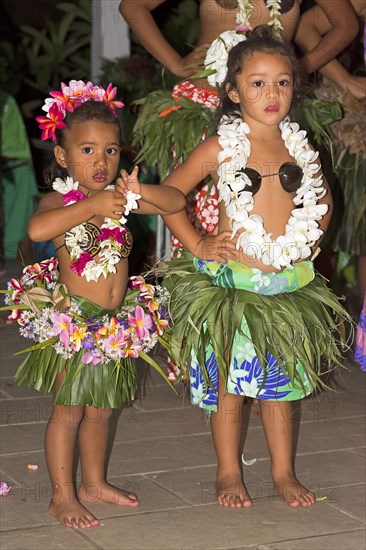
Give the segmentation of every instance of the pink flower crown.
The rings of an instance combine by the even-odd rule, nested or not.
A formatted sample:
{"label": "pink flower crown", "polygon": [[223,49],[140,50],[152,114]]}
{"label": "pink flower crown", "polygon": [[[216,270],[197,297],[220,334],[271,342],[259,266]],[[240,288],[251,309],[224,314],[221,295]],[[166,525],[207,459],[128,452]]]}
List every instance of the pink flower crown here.
{"label": "pink flower crown", "polygon": [[68,85],[61,83],[61,91],[54,91],[50,92],[51,98],[47,98],[42,108],[47,114],[47,116],[37,116],[35,120],[39,123],[39,127],[42,131],[42,140],[46,140],[52,137],[52,141],[56,142],[55,131],[66,127],[64,120],[66,116],[67,112],[72,112],[84,103],[90,101],[103,102],[112,112],[116,116],[115,108],[124,108],[124,103],[117,101],[113,101],[117,92],[117,88],[110,83],[105,91],[102,86],[94,85],[89,80],[86,84],[82,81],[71,80]]}

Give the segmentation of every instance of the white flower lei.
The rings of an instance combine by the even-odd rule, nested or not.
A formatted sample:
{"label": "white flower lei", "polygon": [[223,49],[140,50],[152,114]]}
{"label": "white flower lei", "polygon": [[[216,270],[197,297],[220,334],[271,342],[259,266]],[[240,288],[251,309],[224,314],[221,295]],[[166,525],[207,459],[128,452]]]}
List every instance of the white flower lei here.
{"label": "white flower lei", "polygon": [[[236,30],[229,30],[222,33],[212,43],[207,52],[204,62],[205,69],[214,73],[207,76],[208,83],[213,87],[220,85],[224,82],[227,72],[227,63],[230,50],[240,42],[246,40],[246,36],[241,33],[251,29],[250,22],[250,18],[253,8],[250,0],[238,0],[239,11],[236,16],[236,21],[238,24]],[[265,0],[266,5],[270,12],[270,20],[268,25],[273,27],[273,35],[280,38],[283,28],[280,20],[281,14],[281,0]]]}
{"label": "white flower lei", "polygon": [[[251,148],[247,134],[251,131],[241,117],[230,117],[226,116],[222,117],[218,131],[220,145],[223,149],[218,156],[219,167],[218,171],[219,179],[218,183],[219,201],[224,201],[232,232],[232,238],[240,231],[237,243],[237,249],[241,249],[248,256],[260,260],[266,265],[272,265],[276,270],[285,267],[292,267],[291,261],[308,258],[311,254],[311,248],[324,232],[319,227],[318,221],[328,212],[328,205],[317,202],[326,195],[326,190],[322,185],[322,176],[315,177],[319,170],[319,165],[315,162],[320,154],[310,148],[305,131],[299,129],[299,124],[290,122],[287,117],[280,124],[282,138],[289,153],[303,170],[301,186],[296,192],[293,202],[298,208],[293,209],[286,225],[286,232],[274,240],[264,227],[263,218],[257,214],[249,215],[254,206],[254,199],[250,188],[252,184],[247,175],[239,171],[246,167]],[[222,162],[228,158],[232,159],[228,162]]]}
{"label": "white flower lei", "polygon": [[[280,20],[281,16],[281,0],[264,0],[265,3],[270,13],[270,19],[268,25],[273,27],[273,35],[276,37],[281,37],[281,31],[284,30]],[[243,30],[251,29],[250,22],[250,17],[253,10],[253,6],[250,0],[237,0],[238,4],[239,10],[236,16],[236,21],[239,27],[247,27]]]}
{"label": "white flower lei", "polygon": [[[121,251],[122,245],[116,240],[111,238],[100,241],[101,252],[99,254],[99,260],[92,259],[86,263],[85,267],[80,271],[80,275],[85,277],[88,282],[93,281],[97,281],[102,274],[106,279],[110,273],[116,273],[116,269],[115,265],[119,263],[121,259]],[[83,242],[87,235],[85,222],[69,230],[65,236],[65,243],[70,254],[71,261],[76,261],[82,256],[83,251],[79,244]],[[75,181],[70,177],[67,177],[65,181],[58,177],[53,183],[52,186],[54,190],[64,195],[70,192],[78,190],[79,182]],[[126,203],[124,211],[124,215],[128,215],[130,211],[138,208],[137,200],[142,196],[128,191],[126,197]],[[105,218],[104,222],[101,226],[101,229],[122,229],[127,220],[123,215],[119,220],[113,220],[109,218]],[[68,205],[73,204],[78,199],[68,201]],[[115,188],[110,185],[105,188],[106,190]]]}

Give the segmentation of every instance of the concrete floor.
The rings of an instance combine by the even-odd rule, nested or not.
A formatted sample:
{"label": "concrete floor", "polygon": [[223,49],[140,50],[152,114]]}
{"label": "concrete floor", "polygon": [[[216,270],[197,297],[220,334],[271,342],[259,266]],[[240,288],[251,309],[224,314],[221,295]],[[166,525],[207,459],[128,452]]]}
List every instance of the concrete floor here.
{"label": "concrete floor", "polygon": [[[109,465],[109,481],[115,485],[138,493],[141,505],[134,509],[94,503],[88,508],[103,521],[98,528],[71,530],[61,525],[47,513],[50,488],[43,451],[43,436],[52,400],[30,388],[15,386],[12,377],[20,360],[11,354],[25,347],[28,342],[19,336],[16,325],[2,324],[1,328],[1,451],[0,480],[15,484],[8,497],[0,497],[1,513],[0,549],[5,550],[95,549],[152,550],[204,549],[313,550],[362,550],[366,549],[365,518],[365,375],[353,365],[338,373],[333,381],[334,391],[303,401],[296,461],[297,474],[301,481],[319,495],[328,498],[308,509],[290,509],[274,494],[270,479],[268,454],[256,404],[244,406],[247,429],[245,448],[246,459],[258,459],[253,465],[244,467],[244,475],[255,505],[249,510],[223,509],[214,502],[215,455],[207,422],[201,412],[189,404],[189,397],[177,397],[154,372],[149,378],[144,397],[123,410],[118,420]],[[26,470],[29,463],[39,465],[38,471]]]}

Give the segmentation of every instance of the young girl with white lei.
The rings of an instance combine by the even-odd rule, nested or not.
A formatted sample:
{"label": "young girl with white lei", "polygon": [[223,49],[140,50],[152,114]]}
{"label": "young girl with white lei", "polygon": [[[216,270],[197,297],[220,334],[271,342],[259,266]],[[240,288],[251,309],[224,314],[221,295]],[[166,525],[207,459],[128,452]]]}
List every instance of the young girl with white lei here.
{"label": "young girl with white lei", "polygon": [[[309,145],[306,133],[287,117],[299,90],[296,59],[285,44],[273,38],[266,27],[259,27],[245,36],[222,34],[207,52],[222,86],[221,118],[216,135],[199,144],[185,162],[164,181],[164,187],[180,189],[187,195],[202,178],[211,175],[218,190],[220,210],[218,235],[202,237],[190,224],[184,211],[165,218],[166,224],[189,250],[166,265],[164,284],[171,292],[170,309],[174,322],[170,356],[190,382],[192,403],[211,415],[211,427],[218,460],[217,483],[217,500],[221,505],[234,508],[250,507],[252,503],[244,485],[240,461],[241,409],[245,398],[257,398],[260,403],[262,420],[271,458],[271,470],[274,488],[291,507],[306,507],[314,504],[316,496],[296,479],[292,462],[292,403],[310,394],[315,388],[323,386],[321,357],[327,369],[340,363],[340,353],[336,343],[337,323],[330,313],[335,312],[343,318],[347,315],[321,277],[315,274],[312,262],[331,217],[332,200],[327,182],[323,178],[317,152]],[[219,49],[230,51],[229,55],[210,55]],[[131,177],[125,180],[131,190],[135,188]]]}
{"label": "young girl with white lei", "polygon": [[[120,157],[121,133],[115,110],[124,106],[121,102],[115,101],[116,89],[109,85],[106,90],[89,82],[73,81],[52,93],[44,105],[45,116],[37,117],[44,139],[52,139],[54,143],[54,159],[48,172],[54,191],[45,195],[29,223],[29,237],[36,242],[52,239],[58,257],[25,268],[21,277],[10,281],[6,300],[12,311],[12,318],[19,321],[22,335],[37,341],[17,372],[18,383],[28,377],[28,384],[39,390],[54,392],[54,402],[45,437],[45,453],[52,489],[49,512],[68,528],[85,528],[99,525],[99,521],[81,502],[100,501],[135,507],[139,504],[136,494],[110,486],[104,473],[109,421],[113,408],[121,407],[126,400],[133,399],[136,380],[135,358],[139,356],[153,364],[146,354],[156,343],[169,323],[166,306],[167,290],[144,283],[143,277],[128,278],[128,257],[132,244],[132,236],[125,226],[126,216],[132,208],[140,213],[174,213],[184,208],[186,199],[179,190],[146,185],[139,186],[136,193],[122,194],[115,186]],[[76,493],[73,478],[74,449],[78,438],[81,459],[81,483]]]}

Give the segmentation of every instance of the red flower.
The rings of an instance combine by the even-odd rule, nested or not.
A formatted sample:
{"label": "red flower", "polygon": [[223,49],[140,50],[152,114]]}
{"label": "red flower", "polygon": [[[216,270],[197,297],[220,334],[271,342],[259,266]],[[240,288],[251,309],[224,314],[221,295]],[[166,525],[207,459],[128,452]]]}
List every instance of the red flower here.
{"label": "red flower", "polygon": [[77,190],[71,190],[63,196],[63,201],[65,206],[71,202],[77,202],[81,200],[86,198],[85,194]]}
{"label": "red flower", "polygon": [[46,140],[50,138],[56,143],[55,133],[57,129],[65,128],[65,124],[66,123],[62,122],[65,117],[64,111],[58,107],[57,103],[54,103],[49,110],[47,117],[41,116],[36,117],[36,121],[39,123],[39,127],[43,130],[41,138],[42,140]]}
{"label": "red flower", "polygon": [[88,252],[84,252],[78,259],[74,260],[70,263],[70,269],[74,272],[81,276],[84,269],[86,265],[89,261],[93,261],[91,256]]}
{"label": "red flower", "polygon": [[175,105],[171,107],[164,110],[159,114],[159,118],[165,117],[166,116],[172,112],[180,109],[182,107],[179,105]]}
{"label": "red flower", "polygon": [[100,235],[95,239],[98,241],[103,240],[107,240],[112,239],[116,241],[121,244],[124,244],[124,240],[123,235],[126,231],[122,231],[119,227],[113,229],[105,228],[102,229]]}
{"label": "red flower", "polygon": [[104,103],[109,107],[114,114],[115,114],[115,109],[118,108],[122,108],[124,107],[124,103],[119,101],[113,101],[113,100],[116,95],[117,91],[117,87],[112,87],[112,83],[109,83],[109,84],[105,92],[103,99]]}

